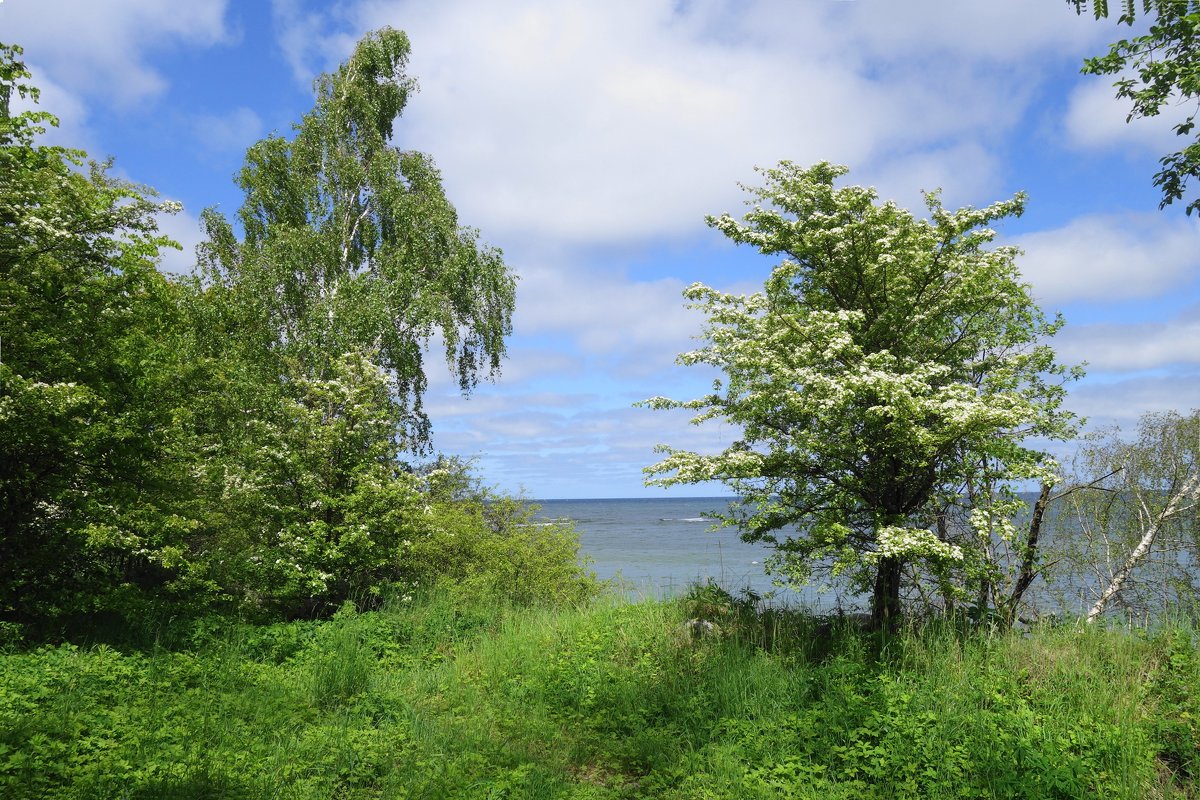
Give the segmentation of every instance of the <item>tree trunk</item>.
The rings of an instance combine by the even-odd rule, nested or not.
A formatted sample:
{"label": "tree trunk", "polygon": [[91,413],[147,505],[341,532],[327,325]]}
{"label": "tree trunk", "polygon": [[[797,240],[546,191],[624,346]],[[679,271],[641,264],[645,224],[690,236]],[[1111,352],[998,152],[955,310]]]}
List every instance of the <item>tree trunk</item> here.
{"label": "tree trunk", "polygon": [[1171,496],[1166,506],[1161,513],[1150,519],[1141,539],[1126,561],[1113,577],[1108,586],[1088,613],[1087,622],[1092,623],[1102,614],[1107,604],[1120,590],[1134,569],[1149,551],[1164,522],[1181,511],[1180,505],[1190,500],[1194,501],[1200,494],[1200,475],[1191,475],[1184,483],[1178,492]]}
{"label": "tree trunk", "polygon": [[[952,619],[957,612],[954,588],[950,580],[940,580],[945,617]],[[936,514],[936,524],[939,540],[946,543],[950,540],[949,527],[944,508]]]}
{"label": "tree trunk", "polygon": [[901,614],[900,593],[903,561],[895,557],[880,557],[872,601],[872,625],[877,630],[894,629],[898,623]]}
{"label": "tree trunk", "polygon": [[1043,482],[1039,496],[1033,508],[1026,539],[1021,554],[1021,565],[1017,580],[1005,604],[1004,613],[1004,620],[1007,627],[1011,627],[1015,620],[1022,597],[1037,576],[1036,564],[1040,537],[1045,511],[1051,500],[1052,485],[1048,482]]}

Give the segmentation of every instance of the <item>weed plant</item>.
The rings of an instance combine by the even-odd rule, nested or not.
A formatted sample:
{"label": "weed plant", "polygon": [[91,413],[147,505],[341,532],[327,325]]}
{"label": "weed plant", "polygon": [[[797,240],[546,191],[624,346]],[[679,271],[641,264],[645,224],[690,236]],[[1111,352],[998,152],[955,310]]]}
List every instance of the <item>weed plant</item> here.
{"label": "weed plant", "polygon": [[580,607],[514,607],[473,601],[442,591],[362,614],[347,606],[331,619],[260,626],[205,620],[177,642],[120,651],[106,645],[50,645],[0,656],[0,797],[17,798],[936,798],[1197,797],[1200,744],[1200,658],[1194,629],[1172,624],[1153,631],[1067,625],[1006,633],[931,622],[890,634],[866,632],[849,620],[758,608],[708,587],[677,600],[631,604],[605,598]]}

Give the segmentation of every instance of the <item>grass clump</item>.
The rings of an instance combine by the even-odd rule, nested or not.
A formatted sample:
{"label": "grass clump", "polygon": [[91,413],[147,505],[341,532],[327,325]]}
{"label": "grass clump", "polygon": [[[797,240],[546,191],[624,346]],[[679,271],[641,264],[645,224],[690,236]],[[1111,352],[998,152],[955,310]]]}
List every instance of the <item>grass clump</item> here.
{"label": "grass clump", "polygon": [[[629,604],[605,598],[584,606],[549,608],[473,602],[460,593],[437,592],[366,613],[347,606],[331,619],[262,626],[203,624],[190,643],[121,652],[107,646],[58,645],[0,655],[0,796],[16,798],[168,797],[243,798],[924,798],[1195,797],[1200,743],[1200,667],[1195,632],[1182,625],[1152,632],[1068,626],[1001,634],[932,623],[891,635],[866,632],[847,621],[759,609],[709,588],[678,600]],[[702,613],[712,627],[688,625]]]}

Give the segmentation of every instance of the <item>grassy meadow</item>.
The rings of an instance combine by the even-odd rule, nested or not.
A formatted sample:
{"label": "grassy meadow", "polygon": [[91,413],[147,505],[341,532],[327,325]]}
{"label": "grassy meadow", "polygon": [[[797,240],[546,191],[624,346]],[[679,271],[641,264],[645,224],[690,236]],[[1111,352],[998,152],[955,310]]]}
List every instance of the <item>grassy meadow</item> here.
{"label": "grassy meadow", "polygon": [[[0,796],[11,798],[1029,798],[1200,796],[1200,665],[1194,629],[1171,625],[1152,632],[1071,624],[1009,633],[968,632],[937,622],[891,634],[865,633],[842,621],[783,611],[760,612],[712,588],[697,588],[683,599],[631,603],[605,599],[570,608],[506,607],[438,592],[366,613],[347,608],[330,619],[252,626],[211,619],[124,632],[93,630],[92,642],[14,649],[0,657]],[[696,616],[715,621],[716,630],[696,637],[686,623]]]}

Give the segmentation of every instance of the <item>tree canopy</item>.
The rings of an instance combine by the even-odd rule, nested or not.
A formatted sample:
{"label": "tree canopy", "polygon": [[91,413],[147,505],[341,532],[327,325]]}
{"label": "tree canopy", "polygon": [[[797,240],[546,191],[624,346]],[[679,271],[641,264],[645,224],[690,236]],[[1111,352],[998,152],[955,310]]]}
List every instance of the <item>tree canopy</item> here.
{"label": "tree canopy", "polygon": [[760,293],[740,297],[696,283],[684,293],[708,318],[705,347],[680,355],[680,364],[710,364],[725,373],[711,394],[687,402],[654,397],[645,406],[696,410],[695,424],[718,418],[742,428],[740,438],[720,453],[704,454],[660,445],[665,458],[647,469],[652,484],[666,485],[720,480],[742,497],[742,507],[726,520],[741,526],[744,538],[774,543],[781,570],[800,579],[822,565],[861,589],[873,585],[874,613],[880,621],[898,614],[902,566],[913,560],[940,566],[963,560],[962,549],[933,531],[931,501],[941,492],[958,491],[985,471],[994,478],[1045,477],[1052,464],[1043,453],[1024,444],[1029,437],[1064,438],[1072,433],[1072,416],[1061,408],[1064,380],[1072,376],[1043,341],[1063,324],[1042,316],[1015,266],[1016,251],[1009,247],[987,248],[995,233],[984,226],[1022,211],[1022,196],[981,209],[945,210],[936,193],[927,195],[930,220],[921,220],[890,202],[879,204],[873,188],[833,186],[847,169],[824,163],[805,169],[787,162],[763,171],[766,185],[750,190],[754,207],[741,222],[726,214],[707,221],[735,242],[755,246],[763,255],[783,256]]}
{"label": "tree canopy", "polygon": [[[516,280],[496,250],[480,244],[476,232],[460,226],[430,157],[392,146],[393,124],[415,85],[404,73],[409,40],[386,28],[364,38],[346,64],[316,82],[316,106],[297,124],[294,138],[269,137],[251,147],[238,180],[247,195],[236,224],[209,209],[195,276],[170,278],[157,269],[160,248],[175,245],[157,231],[157,215],[179,211],[178,204],[156,202],[153,190],[116,179],[82,152],[39,144],[37,134],[56,119],[42,111],[9,114],[13,95],[38,98],[16,46],[0,46],[0,371],[0,625],[45,629],[98,612],[138,619],[155,607],[186,613],[218,608],[275,616],[327,614],[350,598],[363,604],[451,574],[482,590],[512,597],[581,596],[592,586],[576,560],[572,531],[558,526],[520,534],[530,509],[471,483],[465,463],[423,470],[431,425],[420,404],[426,383],[424,350],[438,339],[463,392],[498,373],[511,323]],[[472,486],[449,498],[443,485]],[[520,567],[499,563],[503,551]]]}
{"label": "tree canopy", "polygon": [[475,231],[460,226],[430,156],[392,146],[393,127],[416,84],[405,72],[410,47],[406,34],[386,27],[363,38],[348,61],[315,81],[316,105],[296,126],[293,140],[272,134],[250,148],[238,179],[246,198],[237,216],[245,235],[239,240],[231,223],[211,208],[202,216],[209,238],[201,249],[201,266],[212,289],[240,308],[237,330],[254,341],[254,350],[273,355],[271,370],[323,379],[342,355],[353,350],[365,354],[388,373],[400,404],[398,421],[409,450],[427,446],[430,424],[420,405],[426,384],[423,351],[435,336],[442,340],[449,365],[465,393],[481,378],[498,375],[515,299],[515,279],[497,250],[480,244]]}
{"label": "tree canopy", "polygon": [[[107,591],[144,573],[149,564],[141,555],[177,543],[182,521],[173,514],[175,497],[186,480],[172,418],[187,389],[176,354],[167,344],[179,323],[175,290],[156,269],[158,249],[171,243],[157,232],[156,214],[178,210],[174,204],[155,202],[152,191],[109,176],[107,165],[86,163],[82,152],[36,143],[37,134],[57,121],[47,112],[25,112],[12,117],[7,106],[0,108],[0,359],[0,616],[29,616],[73,610],[99,602]],[[38,96],[16,46],[0,46],[0,95]]]}

